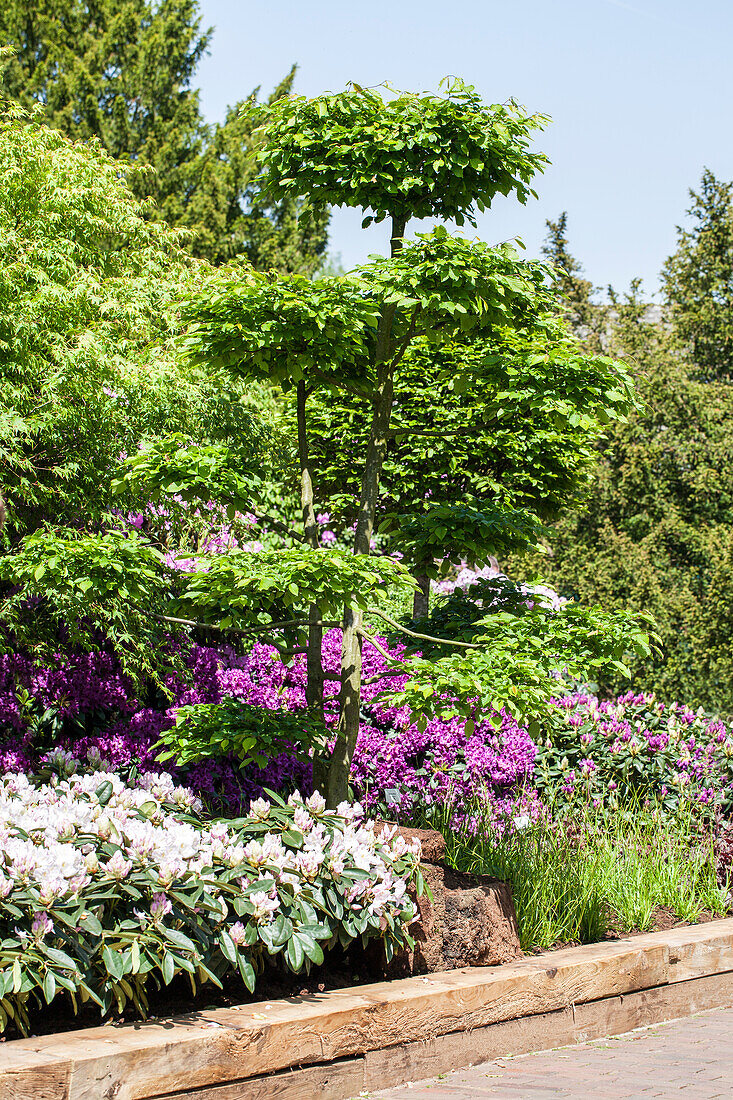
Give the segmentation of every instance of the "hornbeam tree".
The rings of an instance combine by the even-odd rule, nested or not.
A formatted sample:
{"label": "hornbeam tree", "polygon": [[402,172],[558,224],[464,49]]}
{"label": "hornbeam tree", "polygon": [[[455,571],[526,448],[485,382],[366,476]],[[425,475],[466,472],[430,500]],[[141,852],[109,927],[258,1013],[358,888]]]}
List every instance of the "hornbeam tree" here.
{"label": "hornbeam tree", "polygon": [[[604,415],[609,376],[596,361],[586,357],[560,325],[532,337],[507,331],[479,339],[464,338],[436,348],[423,342],[410,349],[398,374],[386,457],[381,477],[376,521],[381,552],[399,551],[417,581],[412,618],[424,618],[429,612],[430,581],[465,563],[477,568],[488,564],[491,558],[524,551],[542,536],[541,524],[552,520],[582,495],[593,472],[598,422]],[[342,459],[345,447],[357,452],[369,435],[369,402],[330,396],[313,402],[311,418],[312,448],[322,494],[328,497],[331,529],[346,530],[353,521],[358,491],[358,468],[349,468]]]}
{"label": "hornbeam tree", "polygon": [[[460,339],[469,345],[449,373],[437,371],[435,401],[442,408],[441,385],[466,390],[487,380],[502,352],[513,346],[513,366],[521,388],[532,375],[554,376],[554,421],[578,430],[586,445],[589,432],[629,409],[631,384],[622,368],[608,360],[586,358],[557,323],[546,268],[523,260],[508,244],[496,247],[450,235],[443,225],[407,241],[406,232],[411,219],[435,218],[475,225],[475,211],[487,209],[496,195],[514,193],[524,203],[533,193],[530,180],[546,161],[528,148],[532,134],[545,120],[525,114],[516,104],[487,107],[472,89],[455,80],[443,95],[381,94],[353,85],[343,94],[282,99],[270,107],[260,136],[264,186],[274,197],[299,197],[316,212],[327,205],[360,207],[365,228],[373,221],[391,220],[390,256],[376,258],[347,277],[310,283],[231,271],[217,275],[184,309],[189,353],[214,367],[255,377],[264,374],[297,392],[297,423],[306,552],[318,553],[314,497],[319,491],[309,449],[307,400],[316,393],[321,404],[334,399],[371,410],[360,450],[341,450],[341,471],[359,471],[353,556],[367,559],[375,530],[381,478],[391,438],[394,401],[417,345],[433,349]],[[477,544],[479,554],[500,544],[527,544],[536,534],[535,518],[498,497],[483,511],[467,503],[436,501],[433,508],[390,517],[411,556],[425,563],[447,542]],[[353,591],[344,603],[340,716],[326,781],[331,805],[346,797],[350,762],[358,737],[363,643],[366,638],[363,603]],[[316,599],[309,608],[308,706],[321,706],[320,639],[321,610]],[[502,387],[494,385],[476,415],[484,427],[502,414]],[[470,340],[493,341],[494,353],[471,354]],[[599,619],[591,630],[596,649],[604,633]],[[409,432],[420,435],[413,414]]]}

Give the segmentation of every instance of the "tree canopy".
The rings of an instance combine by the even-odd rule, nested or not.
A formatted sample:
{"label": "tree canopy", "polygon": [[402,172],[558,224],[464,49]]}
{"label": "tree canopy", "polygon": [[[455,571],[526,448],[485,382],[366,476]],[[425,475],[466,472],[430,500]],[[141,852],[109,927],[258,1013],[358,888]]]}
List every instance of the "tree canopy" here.
{"label": "tree canopy", "polygon": [[180,234],[145,218],[145,208],[121,180],[117,164],[96,146],[70,140],[20,109],[5,106],[0,112],[0,482],[9,510],[8,533],[14,538],[46,521],[93,529],[110,503],[110,480],[122,453],[136,450],[140,440],[177,429],[200,441],[203,431],[226,436],[232,424],[240,434],[253,430],[252,416],[240,402],[241,392],[223,398],[202,376],[182,370],[170,348],[174,322],[168,306],[201,276],[203,268],[182,250]]}
{"label": "tree canopy", "polygon": [[703,173],[699,191],[690,190],[692,204],[687,213],[692,220],[692,227],[677,229],[677,249],[665,264],[662,274],[664,292],[677,333],[690,352],[690,358],[701,378],[706,380],[729,379],[733,374],[733,184],[718,180],[707,168]]}
{"label": "tree canopy", "polygon": [[[728,383],[697,363],[685,324],[679,332],[676,312],[661,318],[643,299],[637,282],[627,295],[613,295],[608,304],[595,303],[605,344],[632,366],[640,401],[627,422],[610,423],[598,445],[598,468],[584,504],[556,521],[546,536],[552,555],[530,558],[531,565],[562,593],[611,608],[645,609],[653,614],[662,640],[662,651],[651,661],[631,660],[634,686],[716,710],[729,711],[733,703],[731,691],[730,601],[732,501],[728,483],[721,475],[733,459],[733,394]],[[608,670],[598,677],[602,689],[619,690],[623,679]]]}
{"label": "tree canopy", "polygon": [[[53,322],[38,360],[51,382],[57,347],[70,352],[113,333],[94,352],[97,371],[144,333],[147,340],[136,369],[154,372],[175,347],[183,365],[178,391],[185,398],[187,378],[197,377],[199,401],[215,398],[240,418],[206,419],[204,439],[179,416],[172,433],[129,431],[141,447],[125,457],[119,431],[99,464],[110,486],[109,455],[119,446],[119,509],[100,516],[98,528],[80,531],[77,519],[28,534],[2,558],[4,644],[22,644],[48,659],[66,645],[94,648],[103,632],[136,684],[152,679],[165,689],[164,674],[192,631],[216,630],[225,638],[275,638],[282,654],[307,652],[309,724],[324,727],[322,635],[342,615],[341,708],[332,749],[315,767],[332,806],[347,797],[350,764],[359,732],[363,645],[378,646],[371,623],[378,618],[411,635],[384,609],[388,593],[408,594],[415,584],[397,555],[371,554],[384,470],[397,412],[404,418],[418,354],[449,355],[450,371],[434,358],[437,403],[452,409],[456,396],[473,389],[484,396],[479,420],[546,418],[546,428],[565,437],[572,455],[563,467],[557,456],[529,474],[531,493],[492,484],[487,495],[455,504],[447,490],[426,509],[413,486],[398,521],[408,558],[444,559],[455,552],[456,530],[476,556],[499,537],[524,544],[535,532],[542,477],[558,503],[581,479],[590,442],[607,421],[625,415],[632,402],[629,376],[621,363],[584,354],[558,319],[556,290],[544,264],[522,259],[514,248],[453,236],[442,225],[407,240],[410,213],[472,219],[474,208],[513,188],[526,201],[533,172],[544,162],[527,147],[538,120],[515,106],[485,108],[472,89],[453,81],[440,96],[388,94],[379,108],[373,93],[351,88],[342,96],[278,99],[266,109],[258,141],[272,194],[304,201],[325,157],[333,180],[316,202],[353,202],[360,187],[374,217],[392,217],[391,255],[374,258],[351,274],[310,280],[298,274],[258,273],[239,259],[216,271],[181,254],[171,231],[149,223],[104,154],[21,119],[18,142],[38,141],[45,170],[48,147],[72,167],[70,183],[47,198],[42,187],[31,234],[41,232],[46,202],[67,204],[72,228],[80,193],[85,199],[78,237],[66,243],[87,310],[71,334],[48,307],[44,316]],[[626,651],[649,652],[643,617],[576,607],[526,609],[473,620],[469,641],[440,639],[433,658],[409,657],[404,695],[417,719],[489,707],[531,720],[545,708],[563,670],[623,665]],[[263,460],[241,399],[243,380],[255,385],[264,380],[295,396],[289,449],[300,474],[302,526],[281,549],[244,550],[233,545],[230,532],[189,548],[184,561],[177,557],[172,509],[236,519],[238,510],[264,501]],[[312,442],[311,408],[333,395],[370,409],[359,449],[343,450],[332,484],[356,489],[353,550],[320,546],[315,505],[329,506]],[[391,151],[396,128],[457,159],[434,167],[442,185],[422,196]],[[364,108],[372,115],[370,138],[378,184],[364,176],[367,147],[355,161],[346,138],[304,151],[296,138],[318,117],[327,135],[335,125],[353,127],[355,142],[364,134]],[[135,501],[147,509],[153,500],[163,528],[124,515]],[[279,174],[301,158],[300,184]],[[70,281],[57,276],[56,297],[70,299]],[[326,431],[329,454],[336,455],[338,423]],[[98,191],[87,191],[87,173],[97,171]],[[414,405],[408,429],[422,430]],[[30,293],[25,308],[38,308],[39,294]],[[132,334],[121,323],[131,317],[139,321]],[[461,183],[466,151],[472,168]],[[170,309],[160,309],[160,295],[170,296]],[[73,616],[74,628],[64,636],[63,623]],[[117,282],[104,283],[108,264]]]}

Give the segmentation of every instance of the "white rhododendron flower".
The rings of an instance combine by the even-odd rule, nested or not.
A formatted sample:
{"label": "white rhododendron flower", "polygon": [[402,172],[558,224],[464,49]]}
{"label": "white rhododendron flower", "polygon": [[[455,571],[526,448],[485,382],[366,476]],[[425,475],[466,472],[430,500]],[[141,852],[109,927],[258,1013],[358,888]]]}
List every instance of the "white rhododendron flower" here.
{"label": "white rhododendron flower", "polygon": [[316,791],[306,799],[305,803],[309,811],[315,816],[319,816],[326,810],[326,801],[318,791]]}
{"label": "white rhododendron flower", "polygon": [[258,957],[281,953],[289,966],[286,947],[293,928],[317,926],[315,938],[331,944],[347,929],[347,937],[383,935],[402,945],[416,910],[407,888],[420,858],[419,842],[406,842],[394,828],[379,831],[358,806],[342,805],[336,813],[327,809],[323,796],[291,794],[287,804],[262,798],[252,801],[249,817],[232,820],[206,820],[200,800],[169,776],[147,773],[128,783],[111,771],[84,772],[72,755],[60,751],[52,757],[60,774],[46,782],[11,772],[0,778],[0,926],[6,951],[14,951],[25,984],[22,993],[7,992],[19,1020],[28,989],[43,982],[48,959],[39,968],[37,956],[52,949],[57,961],[55,982],[46,982],[45,990],[80,989],[92,957],[97,995],[103,996],[109,975],[123,991],[120,972],[128,985],[147,982],[151,971],[140,967],[141,954],[160,962],[162,981],[169,984],[171,952],[160,954],[160,942],[175,944],[175,972],[221,974],[233,967],[254,984]]}
{"label": "white rhododendron flower", "polygon": [[269,814],[271,806],[270,802],[265,799],[259,798],[250,802],[250,815],[257,820],[265,820]]}

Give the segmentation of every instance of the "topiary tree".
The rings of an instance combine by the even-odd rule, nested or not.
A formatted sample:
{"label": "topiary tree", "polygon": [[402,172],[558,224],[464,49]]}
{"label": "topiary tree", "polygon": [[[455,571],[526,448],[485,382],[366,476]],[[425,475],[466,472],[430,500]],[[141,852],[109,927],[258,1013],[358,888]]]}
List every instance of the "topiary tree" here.
{"label": "topiary tree", "polygon": [[[472,90],[456,80],[442,96],[402,94],[386,97],[354,86],[341,95],[281,100],[271,107],[262,131],[262,159],[267,190],[278,196],[301,196],[315,210],[328,203],[361,207],[366,225],[389,217],[392,231],[390,257],[374,260],[348,278],[325,280],[313,286],[229,275],[210,286],[186,308],[190,349],[201,361],[257,376],[263,369],[287,388],[296,386],[305,537],[313,553],[317,536],[305,401],[313,391],[336,393],[372,407],[360,453],[342,454],[342,469],[358,461],[359,500],[355,511],[354,556],[367,559],[375,529],[381,479],[391,438],[393,406],[414,345],[436,348],[470,335],[493,339],[495,356],[511,348],[517,374],[534,372],[561,379],[548,402],[555,420],[582,431],[625,411],[630,401],[628,380],[617,364],[585,358],[552,316],[552,296],[542,266],[521,261],[509,246],[490,247],[451,236],[441,226],[409,243],[404,236],[410,219],[433,217],[473,222],[475,208],[486,209],[496,194],[514,191],[523,203],[532,193],[529,182],[545,158],[529,151],[530,135],[544,120],[524,115],[516,105],[486,107]],[[500,539],[526,541],[534,527],[532,519],[500,499],[492,501],[490,516],[464,505],[464,514],[439,502],[425,515],[393,516],[413,560],[424,560],[449,543],[461,521],[463,541],[477,539],[482,552]],[[344,606],[341,715],[328,773],[328,797],[333,804],[344,796],[359,725],[362,643],[367,638],[362,601],[354,593]],[[491,355],[467,351],[451,374],[450,386],[467,391],[477,379],[490,395],[476,415],[479,422],[497,405],[498,387],[491,383]],[[309,667],[317,677],[318,635],[310,634]],[[315,625],[319,601],[313,601],[311,625]],[[316,689],[308,701],[317,706]],[[601,635],[593,626],[594,645]]]}

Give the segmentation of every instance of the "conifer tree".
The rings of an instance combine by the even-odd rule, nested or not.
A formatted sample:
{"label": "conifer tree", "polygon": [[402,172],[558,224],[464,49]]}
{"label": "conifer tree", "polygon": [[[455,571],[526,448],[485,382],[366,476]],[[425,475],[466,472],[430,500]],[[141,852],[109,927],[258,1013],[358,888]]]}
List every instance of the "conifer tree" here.
{"label": "conifer tree", "polygon": [[[216,263],[243,253],[256,267],[312,273],[325,250],[327,215],[304,227],[298,222],[298,205],[292,201],[271,205],[256,187],[251,135],[261,115],[256,92],[229,110],[223,123],[210,127],[202,115],[198,91],[193,84],[196,70],[210,43],[212,30],[202,28],[198,0],[35,0],[9,0],[0,7],[0,41],[14,51],[6,61],[2,87],[9,97],[27,108],[37,104],[43,108],[43,121],[75,140],[97,139],[109,154],[139,170],[130,173],[129,182],[137,197],[153,199],[150,215],[192,230],[191,251]],[[270,97],[269,103],[290,91],[295,73],[294,66]]]}
{"label": "conifer tree", "polygon": [[[669,699],[678,698],[712,710],[727,711],[733,706],[730,607],[733,498],[728,481],[719,474],[729,466],[733,448],[733,391],[726,378],[700,378],[699,362],[693,362],[673,326],[658,319],[642,296],[640,280],[633,280],[627,294],[610,293],[609,307],[599,306],[607,350],[630,364],[641,401],[627,422],[610,422],[598,444],[599,458],[593,490],[585,504],[554,522],[548,535],[551,556],[524,556],[522,566],[533,568],[563,595],[608,607],[649,611],[655,617],[663,647],[652,661],[630,658],[635,690],[652,690]],[[612,672],[600,677],[600,689],[611,694],[624,689],[625,679]],[[563,234],[562,244],[572,275],[582,269],[570,252]],[[510,568],[519,566],[519,559],[509,559]]]}
{"label": "conifer tree", "polygon": [[31,5],[21,0],[8,0],[0,13],[0,37],[15,50],[6,68],[4,83],[8,95],[26,107],[42,104],[44,121],[75,139],[97,138],[108,153],[134,165],[151,165],[156,173],[137,176],[134,189],[154,198],[161,216],[171,222],[181,222],[190,169],[202,151],[206,135],[197,92],[191,85],[195,70],[210,41],[211,30],[201,31],[197,0],[165,0],[154,6],[147,0],[41,0]]}
{"label": "conifer tree", "polygon": [[556,271],[559,288],[565,299],[568,313],[568,319],[574,331],[593,352],[603,351],[604,343],[602,336],[606,321],[604,307],[593,299],[597,289],[583,274],[583,267],[569,250],[567,231],[567,212],[563,211],[556,221],[546,219],[547,235],[541,252]]}
{"label": "conifer tree", "polygon": [[668,259],[662,273],[664,293],[678,334],[688,346],[693,360],[703,380],[728,379],[733,375],[733,184],[719,181],[710,170],[704,169],[699,192],[689,191],[693,203],[686,213],[694,220],[691,230],[678,227],[678,244],[676,252]]}
{"label": "conifer tree", "polygon": [[197,163],[195,187],[191,189],[189,204],[179,220],[197,232],[195,252],[216,265],[242,254],[257,269],[310,275],[321,265],[327,242],[328,213],[320,212],[309,219],[299,219],[302,203],[292,198],[271,201],[259,188],[254,133],[262,121],[264,109],[292,92],[297,68],[293,66],[264,102],[259,102],[260,88],[255,88],[248,97],[228,109],[224,122],[215,126]]}

